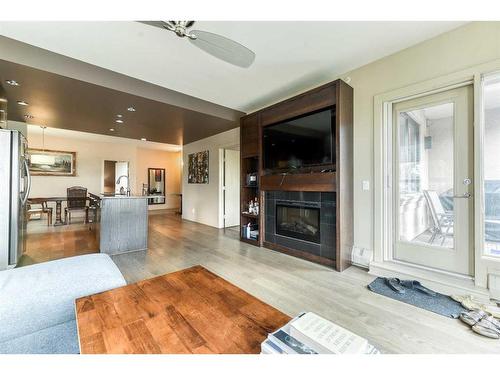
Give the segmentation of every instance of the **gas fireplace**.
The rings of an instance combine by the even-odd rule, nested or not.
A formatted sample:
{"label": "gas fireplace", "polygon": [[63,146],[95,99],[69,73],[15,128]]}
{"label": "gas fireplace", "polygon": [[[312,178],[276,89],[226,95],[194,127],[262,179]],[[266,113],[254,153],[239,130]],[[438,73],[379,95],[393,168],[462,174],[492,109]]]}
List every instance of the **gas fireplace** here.
{"label": "gas fireplace", "polygon": [[319,205],[312,203],[301,203],[276,201],[276,234],[301,240],[317,243],[321,243],[320,228],[320,209]]}

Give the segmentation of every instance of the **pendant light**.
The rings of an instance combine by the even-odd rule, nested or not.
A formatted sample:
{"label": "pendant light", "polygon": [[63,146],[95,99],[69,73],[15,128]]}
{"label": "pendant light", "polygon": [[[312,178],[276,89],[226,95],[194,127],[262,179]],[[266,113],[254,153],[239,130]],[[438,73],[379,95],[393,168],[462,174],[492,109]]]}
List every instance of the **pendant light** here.
{"label": "pendant light", "polygon": [[45,142],[44,135],[46,127],[47,126],[40,126],[40,127],[42,130],[42,151],[45,151]]}
{"label": "pendant light", "polygon": [[46,154],[44,153],[45,149],[45,132],[46,126],[39,126],[42,130],[42,152],[31,156],[31,160],[32,164],[49,165],[54,165],[55,163],[55,156]]}

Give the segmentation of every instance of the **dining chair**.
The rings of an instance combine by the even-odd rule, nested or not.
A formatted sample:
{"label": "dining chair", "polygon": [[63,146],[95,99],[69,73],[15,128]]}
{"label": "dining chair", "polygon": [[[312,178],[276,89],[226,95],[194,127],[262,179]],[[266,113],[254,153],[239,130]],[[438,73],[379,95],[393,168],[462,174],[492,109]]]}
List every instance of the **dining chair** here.
{"label": "dining chair", "polygon": [[87,189],[83,187],[78,186],[74,186],[67,189],[67,206],[65,209],[65,222],[71,225],[71,216],[72,212],[79,211],[85,211],[85,223],[87,223],[89,219],[88,214],[89,207],[87,205]]}
{"label": "dining chair", "polygon": [[[31,220],[32,216],[35,215],[40,215],[41,218],[45,213],[47,216],[47,224],[48,226],[52,225],[52,218],[53,210],[50,206],[49,208],[47,201],[43,201],[39,203],[32,203],[28,201],[27,210],[28,220]],[[42,207],[33,207],[34,204],[39,205]]]}

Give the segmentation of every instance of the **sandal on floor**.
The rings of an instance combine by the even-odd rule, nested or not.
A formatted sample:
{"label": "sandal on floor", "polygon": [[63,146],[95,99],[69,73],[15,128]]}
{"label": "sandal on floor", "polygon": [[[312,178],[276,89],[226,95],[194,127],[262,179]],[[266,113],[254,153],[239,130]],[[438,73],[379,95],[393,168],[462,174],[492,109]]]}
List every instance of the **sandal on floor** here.
{"label": "sandal on floor", "polygon": [[453,295],[451,298],[460,303],[461,303],[463,307],[469,310],[481,310],[485,311],[487,306],[484,304],[474,299],[474,297],[470,295],[466,295],[462,296]]}
{"label": "sandal on floor", "polygon": [[486,337],[496,339],[500,339],[500,322],[491,316],[487,316],[479,321],[478,323],[472,326],[472,330],[477,333]]}
{"label": "sandal on floor", "polygon": [[460,320],[467,324],[471,326],[473,326],[480,322],[483,319],[489,316],[485,311],[479,310],[471,310],[473,311],[464,312],[460,313],[460,317],[459,315]]}
{"label": "sandal on floor", "polygon": [[451,298],[456,301],[462,304],[463,307],[469,310],[482,310],[486,312],[494,317],[498,319],[500,318],[500,308],[492,304],[483,303],[470,295],[452,295]]}
{"label": "sandal on floor", "polygon": [[487,307],[486,305],[484,310],[493,316],[494,318],[499,319],[500,319],[500,307],[491,305],[488,305]]}
{"label": "sandal on floor", "polygon": [[399,294],[401,294],[405,293],[405,289],[401,284],[401,280],[397,278],[386,278],[385,281],[388,286],[395,292]]}
{"label": "sandal on floor", "polygon": [[401,285],[409,289],[414,289],[431,296],[436,296],[436,292],[433,291],[423,286],[419,281],[413,280],[403,280],[402,282],[401,280]]}

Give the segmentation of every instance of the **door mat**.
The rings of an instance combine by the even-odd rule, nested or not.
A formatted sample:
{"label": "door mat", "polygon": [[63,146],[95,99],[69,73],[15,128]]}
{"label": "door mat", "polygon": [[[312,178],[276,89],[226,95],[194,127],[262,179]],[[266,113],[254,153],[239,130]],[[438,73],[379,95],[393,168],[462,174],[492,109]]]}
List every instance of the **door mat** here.
{"label": "door mat", "polygon": [[405,289],[405,293],[397,293],[386,284],[386,278],[378,277],[366,287],[370,290],[376,293],[417,307],[451,318],[458,318],[461,312],[467,311],[461,304],[455,301],[449,296],[438,293],[434,297],[413,289]]}

